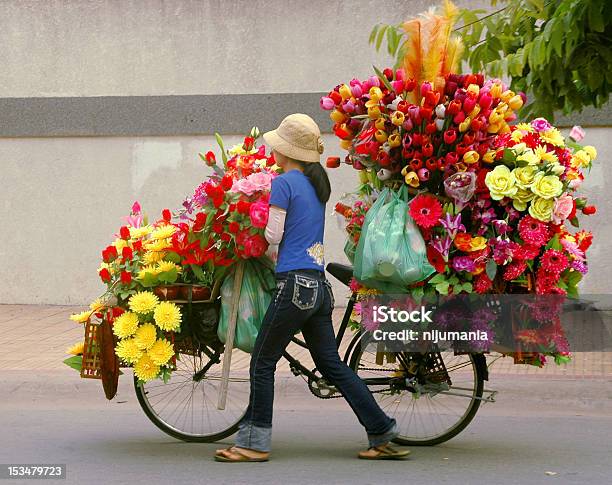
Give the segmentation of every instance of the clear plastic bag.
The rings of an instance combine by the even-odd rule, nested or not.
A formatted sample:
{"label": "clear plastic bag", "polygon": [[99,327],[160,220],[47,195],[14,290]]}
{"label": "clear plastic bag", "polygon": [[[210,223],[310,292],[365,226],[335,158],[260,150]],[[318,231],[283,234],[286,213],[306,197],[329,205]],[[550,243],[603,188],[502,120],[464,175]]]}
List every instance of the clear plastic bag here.
{"label": "clear plastic bag", "polygon": [[[246,259],[245,264],[239,300],[234,346],[250,354],[252,350],[264,317],[273,296],[276,285],[276,280],[274,274],[273,263],[266,258]],[[221,308],[217,335],[224,344],[228,326],[235,272],[225,278],[220,290],[221,296]]]}
{"label": "clear plastic bag", "polygon": [[426,278],[435,271],[428,261],[426,253],[426,245],[418,228],[408,213],[409,207],[407,189],[404,185],[397,193],[385,187],[366,215],[361,236],[355,252],[354,267],[354,277],[366,286],[388,292],[405,292],[408,286]]}

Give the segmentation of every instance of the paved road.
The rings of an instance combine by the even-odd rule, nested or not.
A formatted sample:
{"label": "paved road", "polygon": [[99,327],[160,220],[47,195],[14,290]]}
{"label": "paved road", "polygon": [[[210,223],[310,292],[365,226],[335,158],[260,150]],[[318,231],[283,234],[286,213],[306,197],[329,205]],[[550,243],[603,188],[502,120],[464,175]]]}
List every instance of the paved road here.
{"label": "paved road", "polygon": [[109,403],[104,399],[99,382],[81,380],[67,369],[63,372],[34,374],[15,371],[0,373],[0,384],[4,392],[0,406],[0,427],[3,437],[0,452],[0,463],[67,463],[68,480],[43,483],[90,484],[190,484],[203,483],[332,484],[475,483],[507,484],[609,483],[612,472],[610,457],[612,428],[612,386],[609,380],[577,381],[507,377],[494,380],[492,386],[501,390],[499,403],[485,405],[471,426],[454,440],[432,448],[413,448],[412,458],[405,462],[364,462],[353,458],[364,445],[364,435],[356,419],[342,400],[317,401],[297,379],[279,379],[275,417],[273,460],[263,464],[223,464],[212,461],[212,453],[220,444],[189,444],[176,441],[157,431],[140,410],[127,377],[122,379],[119,396]]}

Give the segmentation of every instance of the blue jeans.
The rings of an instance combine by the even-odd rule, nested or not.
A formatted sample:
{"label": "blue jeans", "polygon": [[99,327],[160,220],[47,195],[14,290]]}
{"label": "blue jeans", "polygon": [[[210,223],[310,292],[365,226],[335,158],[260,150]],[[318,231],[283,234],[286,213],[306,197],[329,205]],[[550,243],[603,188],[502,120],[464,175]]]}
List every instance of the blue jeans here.
{"label": "blue jeans", "polygon": [[340,391],[367,432],[370,446],[378,446],[398,436],[396,421],[385,414],[377,403],[366,385],[339,357],[332,322],[333,296],[331,286],[324,273],[316,270],[297,270],[277,274],[277,288],[263,321],[253,349],[250,365],[250,396],[247,411],[240,423],[236,446],[265,452],[270,451],[274,392],[274,376],[277,364],[294,334],[301,330],[316,366],[326,380]]}

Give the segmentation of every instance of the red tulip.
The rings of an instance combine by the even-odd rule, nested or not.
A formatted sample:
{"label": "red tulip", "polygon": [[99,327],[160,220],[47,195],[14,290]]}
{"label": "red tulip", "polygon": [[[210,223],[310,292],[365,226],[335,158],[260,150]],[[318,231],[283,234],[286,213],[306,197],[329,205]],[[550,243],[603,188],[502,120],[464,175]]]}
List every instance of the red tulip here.
{"label": "red tulip", "polygon": [[462,111],[461,111],[455,115],[453,119],[453,122],[458,125],[464,121],[466,116],[465,117],[465,113]]}
{"label": "red tulip", "polygon": [[415,158],[416,159],[412,159],[409,163],[411,170],[415,171],[416,172],[417,171],[423,167],[423,161]]}
{"label": "red tulip", "polygon": [[102,251],[102,255],[103,261],[107,263],[112,261],[118,257],[118,255],[117,250],[115,246],[109,246]]}
{"label": "red tulip", "polygon": [[419,110],[419,116],[423,119],[428,120],[432,117],[433,109],[428,107],[420,107]]}
{"label": "red tulip", "polygon": [[426,133],[431,134],[436,132],[437,130],[437,126],[435,121],[433,121],[426,124],[425,129]]}
{"label": "red tulip", "polygon": [[463,144],[467,145],[471,145],[474,141],[474,135],[469,133],[466,133],[463,138],[462,141]]}
{"label": "red tulip", "polygon": [[141,240],[140,240],[133,243],[133,249],[138,252],[142,251],[143,247],[143,244]]}
{"label": "red tulip", "polygon": [[446,110],[446,114],[451,114],[449,115],[454,116],[461,111],[462,107],[462,104],[460,100],[454,99],[455,100],[451,101]]}
{"label": "red tulip", "polygon": [[216,163],[216,159],[215,155],[212,151],[208,151],[205,155],[205,160],[207,165],[210,166],[214,166]]}
{"label": "red tulip", "polygon": [[457,163],[459,159],[459,158],[458,154],[454,152],[451,152],[446,154],[445,159],[448,164],[453,165]]}
{"label": "red tulip", "polygon": [[329,95],[329,99],[330,97],[336,106],[342,102],[342,97],[339,93],[338,91],[332,91]]}
{"label": "red tulip", "polygon": [[338,157],[328,157],[326,161],[326,164],[327,168],[338,168],[340,165],[340,158]]}
{"label": "red tulip", "polygon": [[592,205],[588,205],[590,206],[585,206],[582,210],[583,214],[588,215],[592,215],[596,213],[596,206]]}
{"label": "red tulip", "polygon": [[405,91],[408,92],[412,92],[416,87],[416,81],[413,79],[407,79],[405,82]]}
{"label": "red tulip", "polygon": [[120,229],[120,237],[125,240],[128,240],[130,237],[130,232],[128,227],[124,226],[123,225]]}
{"label": "red tulip", "polygon": [[444,132],[444,143],[446,144],[450,144],[454,143],[457,137],[457,133],[455,129],[449,129]]}
{"label": "red tulip", "polygon": [[434,158],[428,158],[425,163],[425,167],[429,170],[432,171],[437,169],[438,167],[438,161]]}
{"label": "red tulip", "polygon": [[132,248],[128,247],[124,247],[122,250],[122,258],[125,260],[131,260],[133,257],[133,252]]}
{"label": "red tulip", "polygon": [[424,157],[431,157],[433,153],[433,145],[429,142],[422,146],[422,153]]}
{"label": "red tulip", "polygon": [[169,223],[171,221],[172,215],[169,209],[164,209],[162,212],[162,216],[163,220]]}
{"label": "red tulip", "polygon": [[426,81],[421,84],[420,91],[421,96],[425,96],[426,93],[432,91],[432,87],[431,83]]}

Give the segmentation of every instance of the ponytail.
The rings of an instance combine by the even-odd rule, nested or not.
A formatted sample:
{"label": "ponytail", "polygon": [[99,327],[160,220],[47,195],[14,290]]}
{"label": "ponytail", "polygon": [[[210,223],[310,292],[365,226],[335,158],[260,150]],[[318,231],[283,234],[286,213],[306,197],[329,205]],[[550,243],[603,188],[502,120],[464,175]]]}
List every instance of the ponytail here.
{"label": "ponytail", "polygon": [[319,163],[297,161],[303,169],[303,172],[309,179],[314,188],[318,198],[324,204],[328,202],[331,194],[331,185],[326,171],[323,166]]}

